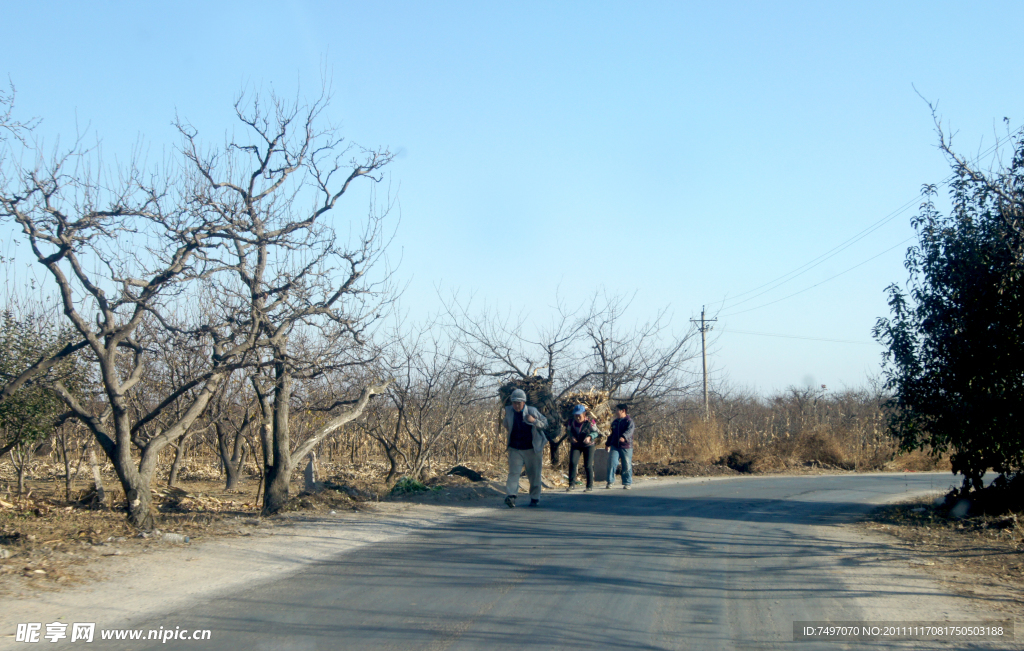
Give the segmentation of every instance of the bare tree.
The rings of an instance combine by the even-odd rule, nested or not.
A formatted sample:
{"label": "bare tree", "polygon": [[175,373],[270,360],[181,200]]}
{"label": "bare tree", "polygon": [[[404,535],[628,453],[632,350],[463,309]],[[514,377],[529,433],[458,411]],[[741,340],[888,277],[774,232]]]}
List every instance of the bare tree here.
{"label": "bare tree", "polygon": [[217,450],[225,475],[225,490],[235,490],[238,486],[240,473],[245,462],[245,455],[247,436],[252,428],[261,423],[261,413],[256,396],[249,390],[248,378],[240,372],[235,374],[225,382],[215,398],[208,407],[204,418],[216,431]]}
{"label": "bare tree", "polygon": [[[145,530],[153,527],[150,486],[161,450],[188,430],[222,381],[254,341],[231,322],[182,321],[190,289],[208,272],[204,252],[219,241],[210,237],[218,231],[207,212],[195,210],[171,173],[146,172],[133,161],[113,172],[102,169],[91,152],[78,145],[45,160],[36,146],[27,146],[25,158],[33,164],[17,168],[9,157],[0,170],[0,218],[16,223],[36,260],[50,277],[74,337],[64,349],[37,362],[4,390],[13,390],[78,350],[93,367],[101,391],[97,396],[82,396],[58,380],[51,384],[77,418],[87,426],[110,459],[125,492],[129,521]],[[130,404],[155,355],[140,328],[148,321],[155,329],[200,341],[207,355],[207,365],[179,389],[155,401],[140,415]],[[179,417],[147,431],[147,426],[165,417],[173,406],[180,406]]]}
{"label": "bare tree", "polygon": [[[456,294],[443,300],[447,327],[453,332],[452,338],[461,346],[465,359],[475,361],[481,376],[497,378],[513,376],[524,378],[542,375],[552,382],[574,372],[580,361],[578,345],[585,333],[586,326],[594,317],[594,306],[585,304],[572,307],[559,296],[553,309],[553,315],[547,324],[531,329],[527,314],[507,312],[485,306],[478,310],[472,305],[472,297],[463,303]],[[562,383],[567,386],[578,384],[578,377]]]}
{"label": "bare tree", "polygon": [[[0,144],[2,146],[8,135],[24,145],[26,136],[38,124],[39,120],[34,118],[23,122],[14,117],[14,107],[16,92],[13,82],[9,80],[7,91],[0,90]],[[0,156],[4,155],[0,151]]]}
{"label": "bare tree", "polygon": [[[65,493],[65,499],[70,502],[76,480],[86,455],[87,441],[82,440],[81,433],[83,429],[77,420],[70,418],[54,427],[54,438],[55,448],[64,467]],[[74,462],[72,456],[77,450],[78,454],[78,462]]]}
{"label": "bare tree", "polygon": [[613,399],[641,404],[683,395],[694,386],[695,376],[687,367],[696,354],[692,329],[679,336],[671,332],[668,311],[662,310],[651,321],[636,323],[626,320],[630,300],[597,292],[590,300],[576,307],[558,299],[546,324],[534,326],[524,313],[517,316],[491,309],[474,310],[470,302],[463,303],[455,296],[445,301],[447,323],[467,359],[474,360],[483,377],[524,379],[539,375],[546,381],[552,393],[551,405],[541,409],[551,424],[547,430],[553,461],[557,460],[558,446],[562,439],[560,414],[552,407],[573,391],[592,387],[607,390]]}
{"label": "bare tree", "polygon": [[[352,400],[335,400],[333,417],[300,445],[293,445],[288,419],[296,382],[310,381],[327,373],[366,368],[377,354],[367,335],[392,298],[387,270],[378,268],[388,241],[383,224],[389,205],[379,212],[374,207],[351,241],[343,243],[328,221],[343,196],[360,178],[380,182],[380,170],[394,158],[387,149],[367,150],[346,144],[325,118],[329,95],[326,90],[311,104],[285,101],[275,95],[238,98],[235,114],[245,128],[244,136],[232,139],[221,149],[204,150],[197,139],[197,131],[187,122],[177,122],[195,193],[194,204],[213,214],[224,227],[216,236],[222,245],[210,259],[219,272],[211,278],[216,286],[210,297],[221,311],[258,333],[259,364],[273,375],[258,374],[252,379],[264,416],[264,514],[276,513],[286,502],[292,470],[319,442],[362,413],[371,397],[385,390],[387,384],[369,383]],[[378,277],[368,275],[376,265]]]}
{"label": "bare tree", "polygon": [[652,320],[641,323],[626,322],[630,301],[619,297],[605,297],[602,306],[586,324],[585,329],[592,356],[578,375],[597,380],[596,386],[609,392],[613,400],[634,403],[657,401],[682,397],[696,386],[696,376],[687,366],[697,353],[694,341],[696,331],[692,328],[681,335],[671,332],[669,314],[666,309],[659,311]]}
{"label": "bare tree", "polygon": [[[411,476],[421,478],[434,455],[446,442],[453,439],[469,415],[468,407],[480,401],[476,370],[457,357],[457,344],[444,338],[440,330],[430,323],[402,336],[392,337],[395,343],[383,362],[395,381],[387,393],[395,412],[395,437],[377,437],[392,460],[392,470],[389,474],[389,481],[394,478],[395,455],[401,456]],[[397,441],[404,441],[404,446],[397,445]]]}
{"label": "bare tree", "polygon": [[397,480],[400,467],[408,463],[403,444],[404,432],[398,412],[387,403],[377,401],[367,409],[365,416],[357,425],[360,430],[376,442],[384,453],[389,465],[388,473],[385,478],[385,484],[390,486]]}
{"label": "bare tree", "polygon": [[545,433],[550,443],[552,463],[557,460],[558,446],[564,437],[556,403],[562,394],[578,386],[592,375],[587,371],[582,378],[579,372],[586,354],[581,347],[587,325],[595,318],[594,304],[570,305],[559,296],[552,315],[546,324],[531,329],[527,315],[523,312],[515,315],[485,306],[478,311],[473,308],[471,299],[463,303],[454,295],[443,303],[451,338],[457,342],[467,363],[474,366],[478,375],[495,380],[542,378],[543,396],[535,405],[547,418],[549,425]]}

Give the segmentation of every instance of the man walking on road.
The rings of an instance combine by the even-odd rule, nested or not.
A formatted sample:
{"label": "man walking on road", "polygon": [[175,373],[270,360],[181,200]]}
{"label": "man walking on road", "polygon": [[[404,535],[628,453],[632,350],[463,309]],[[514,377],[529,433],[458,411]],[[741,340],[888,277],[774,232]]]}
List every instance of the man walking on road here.
{"label": "man walking on road", "polygon": [[529,482],[530,506],[538,506],[542,487],[541,478],[543,445],[546,440],[543,430],[547,425],[547,419],[534,407],[526,405],[526,394],[522,389],[515,389],[510,396],[511,405],[505,407],[504,425],[508,433],[507,449],[508,453],[508,472],[505,503],[509,508],[514,508],[519,488],[519,479],[524,466]]}
{"label": "man walking on road", "polygon": [[618,416],[611,425],[611,433],[606,442],[606,448],[608,452],[607,477],[606,489],[610,489],[614,482],[617,467],[621,458],[622,467],[621,474],[624,489],[630,489],[632,481],[632,463],[633,441],[635,428],[632,420],[628,414],[628,405],[620,404],[616,406]]}

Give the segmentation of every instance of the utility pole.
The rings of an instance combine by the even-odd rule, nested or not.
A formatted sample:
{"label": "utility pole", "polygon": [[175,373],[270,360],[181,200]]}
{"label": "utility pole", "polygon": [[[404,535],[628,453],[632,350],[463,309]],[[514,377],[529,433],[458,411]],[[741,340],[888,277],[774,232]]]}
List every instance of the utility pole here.
{"label": "utility pole", "polygon": [[[702,345],[703,386],[703,392],[705,412],[705,420],[708,420],[710,416],[709,409],[708,380],[707,367],[706,333],[712,329],[711,323],[717,321],[717,318],[713,319],[705,319],[705,307],[702,306],[701,317],[699,321],[699,328],[701,333]],[[691,322],[698,323],[697,319],[691,319]]]}

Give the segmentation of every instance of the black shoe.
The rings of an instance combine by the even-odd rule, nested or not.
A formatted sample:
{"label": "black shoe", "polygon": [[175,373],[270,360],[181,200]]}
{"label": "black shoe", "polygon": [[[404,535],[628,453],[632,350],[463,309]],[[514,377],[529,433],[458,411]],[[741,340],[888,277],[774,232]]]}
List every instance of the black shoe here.
{"label": "black shoe", "polygon": [[510,495],[505,498],[504,502],[508,508],[515,508],[516,504],[515,501],[517,497]]}
{"label": "black shoe", "polygon": [[537,507],[540,505],[539,500],[535,499],[532,499],[529,505],[531,507]]}
{"label": "black shoe", "polygon": [[575,490],[575,485],[569,485],[566,490],[566,492],[571,492]]}

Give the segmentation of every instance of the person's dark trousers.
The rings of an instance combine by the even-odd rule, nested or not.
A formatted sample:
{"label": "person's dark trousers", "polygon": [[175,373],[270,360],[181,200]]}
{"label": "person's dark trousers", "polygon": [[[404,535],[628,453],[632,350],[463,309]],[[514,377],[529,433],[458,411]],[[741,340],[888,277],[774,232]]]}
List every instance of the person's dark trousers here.
{"label": "person's dark trousers", "polygon": [[594,445],[581,448],[572,448],[570,452],[569,475],[569,486],[575,485],[579,462],[581,455],[583,456],[586,480],[586,488],[593,488],[594,472],[593,464],[594,460]]}

